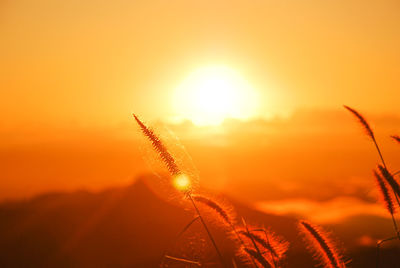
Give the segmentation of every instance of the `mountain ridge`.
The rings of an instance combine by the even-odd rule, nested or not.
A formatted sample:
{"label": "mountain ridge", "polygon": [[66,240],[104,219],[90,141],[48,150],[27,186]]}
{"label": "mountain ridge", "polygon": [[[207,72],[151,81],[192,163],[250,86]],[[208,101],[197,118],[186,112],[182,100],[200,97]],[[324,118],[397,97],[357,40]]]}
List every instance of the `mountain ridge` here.
{"label": "mountain ridge", "polygon": [[[193,257],[211,262],[216,260],[215,255],[204,231],[199,223],[193,224],[186,234],[175,243],[171,243],[184,226],[194,218],[194,212],[165,201],[153,193],[144,181],[157,178],[149,175],[139,176],[130,186],[112,188],[96,193],[82,190],[70,193],[52,193],[44,194],[28,200],[7,202],[0,204],[0,267],[7,267],[159,267],[161,258],[164,252],[178,256]],[[305,246],[297,232],[296,219],[290,217],[265,214],[237,201],[224,197],[235,209],[238,216],[245,218],[248,223],[268,227],[291,243],[286,263],[287,267],[310,267],[314,264],[310,255],[304,250]],[[214,224],[206,218],[211,231],[227,260],[233,257],[235,253],[234,244],[224,228]],[[175,263],[171,262],[168,267],[177,267]],[[364,265],[354,267],[370,267]],[[244,267],[239,261],[239,267]]]}

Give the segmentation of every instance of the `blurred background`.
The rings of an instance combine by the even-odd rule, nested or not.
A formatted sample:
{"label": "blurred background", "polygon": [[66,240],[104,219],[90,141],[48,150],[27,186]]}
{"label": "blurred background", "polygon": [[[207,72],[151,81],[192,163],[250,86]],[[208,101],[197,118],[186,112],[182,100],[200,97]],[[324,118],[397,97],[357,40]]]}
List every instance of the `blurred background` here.
{"label": "blurred background", "polygon": [[[400,133],[399,87],[400,5],[399,1],[164,1],[46,1],[5,1],[0,2],[0,114],[0,204],[1,233],[9,235],[2,241],[3,255],[11,268],[15,262],[10,251],[39,266],[44,265],[38,256],[56,251],[46,264],[63,263],[67,266],[96,266],[92,252],[81,253],[78,257],[64,252],[74,252],[75,246],[106,219],[116,206],[110,205],[106,193],[132,190],[138,197],[142,191],[145,199],[156,199],[138,179],[151,173],[151,167],[142,159],[144,142],[132,116],[132,112],[157,130],[159,126],[166,126],[186,149],[200,175],[202,187],[224,195],[257,214],[254,218],[256,222],[266,215],[280,218],[276,222],[305,218],[330,228],[353,254],[353,267],[367,267],[368,263],[360,264],[371,252],[377,240],[392,235],[391,217],[379,202],[372,172],[379,160],[374,147],[351,115],[342,108],[343,104],[356,108],[367,118],[375,132],[390,170],[400,170],[400,147],[388,137]],[[132,233],[131,242],[121,246],[127,257],[108,261],[111,266],[138,266],[138,257],[129,255],[129,250],[144,242]],[[43,226],[56,219],[70,219],[79,217],[69,234],[60,220],[60,229],[51,234]],[[88,207],[86,212],[47,216],[51,212],[58,213],[67,207],[73,211],[86,202],[100,204],[95,200],[107,200],[98,208]],[[121,231],[96,243],[121,240]],[[128,208],[139,210],[140,199],[133,199]],[[64,231],[76,239],[65,247]],[[389,246],[386,253],[388,260],[399,251]],[[98,210],[93,219],[87,220],[84,215]],[[38,241],[44,252],[34,252]],[[295,232],[288,227],[280,233]],[[176,230],[169,229],[165,233],[172,235]],[[121,214],[121,222],[130,220]],[[36,223],[40,231],[32,231]],[[146,259],[140,266],[150,265]],[[103,259],[100,266],[109,265]],[[153,252],[147,259],[154,260]],[[155,245],[149,242],[149,250]]]}

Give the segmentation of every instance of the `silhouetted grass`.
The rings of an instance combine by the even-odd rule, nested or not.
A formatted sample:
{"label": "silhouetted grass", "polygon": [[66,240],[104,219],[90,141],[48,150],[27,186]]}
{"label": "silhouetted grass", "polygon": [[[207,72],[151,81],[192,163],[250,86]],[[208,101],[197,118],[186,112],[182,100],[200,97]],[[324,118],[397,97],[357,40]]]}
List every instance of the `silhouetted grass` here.
{"label": "silhouetted grass", "polygon": [[[230,231],[238,242],[239,248],[238,252],[245,252],[253,266],[256,268],[260,265],[265,268],[268,267],[276,268],[281,266],[279,261],[283,258],[284,253],[287,249],[288,243],[278,239],[263,228],[257,228],[258,230],[264,230],[264,237],[249,230],[247,224],[243,221],[243,228],[237,225],[234,217],[228,209],[212,198],[201,194],[194,193],[189,181],[185,180],[187,176],[179,167],[176,161],[163,142],[155,132],[144,124],[135,114],[134,117],[144,135],[148,138],[151,143],[154,150],[160,159],[166,166],[171,176],[171,184],[179,191],[184,192],[184,197],[191,202],[196,213],[197,217],[184,227],[177,237],[178,238],[199,218],[210,239],[220,260],[221,265],[225,267],[227,266],[214,238],[211,233],[208,227],[204,217],[197,204],[201,204],[210,210],[214,212],[215,216],[212,216],[214,220],[219,219],[225,225],[229,227]],[[184,258],[167,255],[165,252],[161,260],[168,259],[184,264],[201,265],[201,263]],[[245,235],[251,242],[244,242],[241,235]],[[233,264],[236,265],[236,263],[233,259]],[[238,232],[239,228],[243,231]],[[260,245],[263,249],[261,252]]]}

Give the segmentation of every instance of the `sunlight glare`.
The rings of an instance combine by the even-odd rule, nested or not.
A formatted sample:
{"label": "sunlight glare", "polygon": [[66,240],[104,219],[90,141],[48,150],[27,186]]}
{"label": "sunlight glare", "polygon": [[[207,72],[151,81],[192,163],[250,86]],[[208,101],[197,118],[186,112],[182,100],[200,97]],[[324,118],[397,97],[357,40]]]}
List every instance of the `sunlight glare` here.
{"label": "sunlight glare", "polygon": [[198,125],[215,125],[220,124],[225,118],[231,118],[246,119],[255,115],[258,99],[254,90],[244,78],[237,72],[225,66],[209,66],[197,70],[189,75],[178,88],[174,97],[174,107],[180,116],[191,120]]}
{"label": "sunlight glare", "polygon": [[179,174],[173,179],[173,183],[174,187],[181,191],[185,191],[189,190],[189,189],[191,185],[189,178],[184,174]]}

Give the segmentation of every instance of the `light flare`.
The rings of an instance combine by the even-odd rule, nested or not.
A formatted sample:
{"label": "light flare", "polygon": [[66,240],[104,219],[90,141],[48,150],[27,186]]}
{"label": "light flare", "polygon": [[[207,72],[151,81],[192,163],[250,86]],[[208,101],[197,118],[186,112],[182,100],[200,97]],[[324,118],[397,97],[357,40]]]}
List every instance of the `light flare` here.
{"label": "light flare", "polygon": [[226,118],[247,119],[256,115],[258,104],[258,97],[255,90],[252,87],[239,73],[232,69],[225,66],[207,66],[199,69],[190,74],[180,85],[177,89],[173,101],[173,106],[179,117],[188,119],[192,121],[197,125],[218,125]]}
{"label": "light flare", "polygon": [[175,188],[179,190],[184,192],[189,190],[191,186],[191,184],[190,180],[187,175],[183,174],[179,174],[173,178],[173,184]]}

